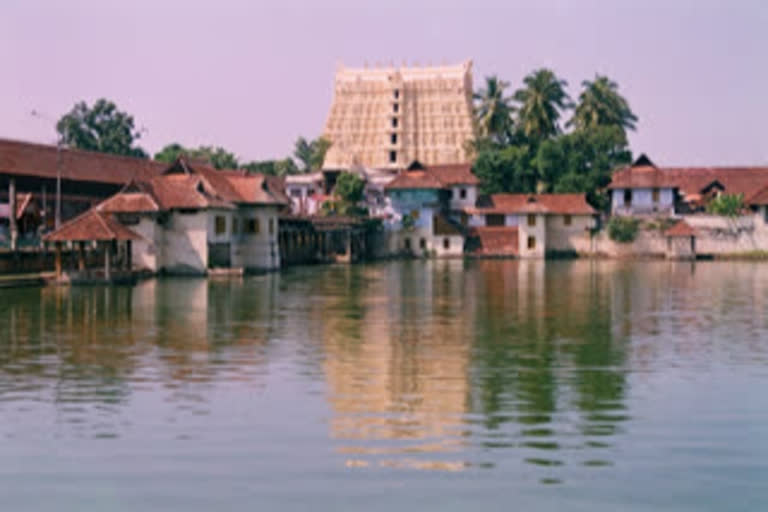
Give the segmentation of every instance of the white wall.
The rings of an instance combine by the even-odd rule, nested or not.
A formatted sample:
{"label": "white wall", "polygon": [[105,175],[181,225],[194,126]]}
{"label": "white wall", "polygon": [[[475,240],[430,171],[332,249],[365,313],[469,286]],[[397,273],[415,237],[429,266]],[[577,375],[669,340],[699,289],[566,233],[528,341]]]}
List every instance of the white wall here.
{"label": "white wall", "polygon": [[[264,205],[265,206],[252,206],[240,208],[235,214],[239,219],[239,229],[237,234],[232,237],[231,260],[232,267],[253,270],[273,270],[279,268],[280,264],[278,242],[278,228],[277,207]],[[252,218],[258,219],[259,227],[259,232],[254,234],[244,233],[247,220]],[[273,225],[270,233],[270,221]]]}
{"label": "white wall", "polygon": [[[531,226],[528,225],[528,215],[521,215],[518,227],[518,255],[522,258],[540,258],[544,257],[546,250],[546,219],[544,215],[540,214],[534,214],[535,221],[535,225]],[[536,241],[533,249],[528,248],[528,237],[534,237]]]}
{"label": "white wall", "polygon": [[175,210],[171,213],[164,227],[164,241],[162,253],[162,268],[172,273],[188,273],[203,274],[207,271],[208,259],[208,242],[209,212],[202,210],[191,213],[181,213]]}
{"label": "white wall", "polygon": [[132,230],[141,236],[142,240],[136,240],[132,241],[132,266],[137,269],[146,270],[154,273],[159,271],[162,265],[162,253],[164,242],[164,229],[158,225],[154,215],[141,215],[139,224],[127,226]]}
{"label": "white wall", "polygon": [[547,250],[552,251],[574,251],[581,254],[585,254],[591,251],[592,245],[590,231],[594,226],[595,222],[593,215],[571,215],[571,225],[565,225],[565,215],[548,215],[546,219],[546,226]]}
{"label": "white wall", "polygon": [[[476,205],[477,197],[477,187],[474,185],[455,185],[451,188],[452,192],[452,196],[449,205],[451,210],[460,210],[467,207],[473,207]],[[466,197],[462,200],[460,194],[462,189],[466,191]]]}
{"label": "white wall", "polygon": [[659,188],[659,198],[658,202],[653,202],[653,188],[633,188],[632,195],[631,209],[627,210],[624,200],[624,195],[625,189],[613,189],[612,194],[612,211],[615,213],[630,213],[634,212],[643,213],[650,213],[654,211],[667,211],[674,207],[674,193],[672,188]]}

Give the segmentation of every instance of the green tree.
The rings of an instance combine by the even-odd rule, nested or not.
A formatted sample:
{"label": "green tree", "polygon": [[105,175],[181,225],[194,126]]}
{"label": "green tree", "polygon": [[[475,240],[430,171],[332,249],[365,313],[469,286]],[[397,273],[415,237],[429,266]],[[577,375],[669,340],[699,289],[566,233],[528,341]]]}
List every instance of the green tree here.
{"label": "green tree", "polygon": [[474,164],[474,172],[481,182],[480,191],[485,194],[502,193],[536,193],[537,176],[533,161],[533,155],[529,146],[525,145],[513,145],[505,147],[491,147],[480,150]]}
{"label": "green tree", "polygon": [[518,103],[516,125],[531,142],[538,143],[560,133],[559,119],[562,111],[571,107],[570,99],[565,90],[567,81],[559,79],[550,69],[539,69],[526,76],[523,81],[525,86],[514,93],[514,98]]}
{"label": "green tree", "polygon": [[236,169],[240,166],[237,157],[232,153],[221,147],[203,146],[194,149],[185,147],[178,143],[173,143],[167,145],[154,155],[154,159],[161,162],[172,163],[180,156],[185,156],[190,159],[203,160],[207,162],[216,169]]}
{"label": "green tree", "polygon": [[745,210],[744,198],[742,194],[723,194],[710,201],[706,208],[708,212],[717,215],[731,217],[735,217],[741,214]]}
{"label": "green tree", "polygon": [[540,190],[548,192],[563,193],[586,193],[588,201],[596,208],[602,210],[607,209],[610,200],[604,190],[610,181],[612,172],[619,166],[630,163],[632,158],[623,129],[617,126],[599,126],[590,129],[576,131],[543,142],[537,151],[536,164]]}
{"label": "green tree", "polygon": [[82,101],[74,105],[72,109],[61,117],[57,123],[56,127],[62,142],[73,148],[112,154],[144,158],[148,156],[144,150],[134,144],[141,136],[141,132],[135,129],[133,116],[119,110],[115,104],[107,99],[101,98],[91,107]]}
{"label": "green tree", "polygon": [[330,145],[329,141],[322,137],[309,141],[303,137],[299,137],[295,143],[294,156],[299,162],[301,172],[307,173],[321,168],[324,160],[325,154]]}
{"label": "green tree", "polygon": [[355,173],[343,172],[337,177],[335,188],[335,193],[339,196],[341,200],[352,204],[360,202],[363,198],[364,194],[365,183],[363,179]]}
{"label": "green tree", "polygon": [[510,104],[511,98],[504,97],[504,90],[509,86],[508,82],[500,80],[495,76],[486,77],[485,88],[479,90],[472,96],[476,102],[475,113],[475,119],[480,137],[489,139],[495,142],[502,142],[508,140],[512,127],[512,114],[513,110]]}
{"label": "green tree", "polygon": [[573,116],[568,122],[566,126],[573,126],[577,131],[598,126],[618,126],[625,130],[634,130],[638,118],[630,109],[628,101],[618,93],[618,84],[614,82],[605,76],[597,75],[593,81],[583,81],[582,85],[584,89],[579,96],[579,101],[575,108]]}
{"label": "green tree", "polygon": [[286,159],[276,160],[254,161],[241,165],[241,168],[253,173],[259,173],[277,176],[284,176],[290,174],[298,174],[299,170],[291,158],[284,158]]}

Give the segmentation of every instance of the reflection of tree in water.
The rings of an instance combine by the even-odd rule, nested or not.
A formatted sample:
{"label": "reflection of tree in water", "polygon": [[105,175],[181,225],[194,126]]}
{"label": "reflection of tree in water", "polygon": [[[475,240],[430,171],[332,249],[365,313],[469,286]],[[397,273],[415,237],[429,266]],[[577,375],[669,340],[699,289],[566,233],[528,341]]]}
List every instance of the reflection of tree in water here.
{"label": "reflection of tree in water", "polygon": [[[485,419],[484,446],[488,448],[520,448],[527,463],[550,467],[563,465],[567,456],[562,450],[573,446],[572,437],[574,428],[583,435],[580,447],[592,449],[608,445],[592,438],[617,433],[617,423],[625,419],[623,400],[626,386],[623,347],[615,343],[611,329],[609,275],[602,276],[589,267],[589,262],[549,262],[545,264],[541,262],[510,261],[506,262],[480,262],[476,274],[480,286],[476,317],[476,392],[473,396]],[[585,414],[583,425],[570,425],[566,415],[574,405]],[[590,457],[582,462],[592,465],[608,464],[597,456],[573,452],[572,457]]]}

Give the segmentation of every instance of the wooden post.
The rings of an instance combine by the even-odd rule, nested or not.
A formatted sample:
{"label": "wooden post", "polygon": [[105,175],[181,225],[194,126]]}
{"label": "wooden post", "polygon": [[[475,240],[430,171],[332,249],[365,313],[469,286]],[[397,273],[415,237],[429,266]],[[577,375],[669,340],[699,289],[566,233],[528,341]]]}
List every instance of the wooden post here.
{"label": "wooden post", "polygon": [[81,240],[78,244],[78,271],[85,271],[86,266],[85,259],[85,242]]}
{"label": "wooden post", "polygon": [[10,245],[11,250],[17,250],[18,228],[16,213],[17,206],[16,199],[16,192],[15,179],[10,177],[9,182],[9,213]]}
{"label": "wooden post", "polygon": [[105,280],[111,280],[111,270],[112,242],[106,242],[102,244],[105,252]]}
{"label": "wooden post", "polygon": [[126,247],[126,270],[131,271],[132,269],[132,241],[130,240],[125,241]]}
{"label": "wooden post", "polygon": [[62,263],[61,246],[61,242],[56,241],[55,244],[55,273],[57,280],[61,278],[62,272]]}

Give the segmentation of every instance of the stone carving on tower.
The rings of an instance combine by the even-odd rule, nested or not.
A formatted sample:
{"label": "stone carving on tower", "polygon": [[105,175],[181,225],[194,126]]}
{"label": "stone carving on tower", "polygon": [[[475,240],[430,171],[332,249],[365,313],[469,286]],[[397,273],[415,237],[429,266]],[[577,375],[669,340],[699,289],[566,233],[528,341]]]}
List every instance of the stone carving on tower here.
{"label": "stone carving on tower", "polygon": [[377,168],[402,168],[417,160],[426,165],[467,162],[466,143],[475,137],[472,110],[472,60],[453,66],[425,67],[346,68],[340,65],[336,71],[334,97],[323,134],[332,144],[325,156],[323,169],[348,169],[355,164]]}

